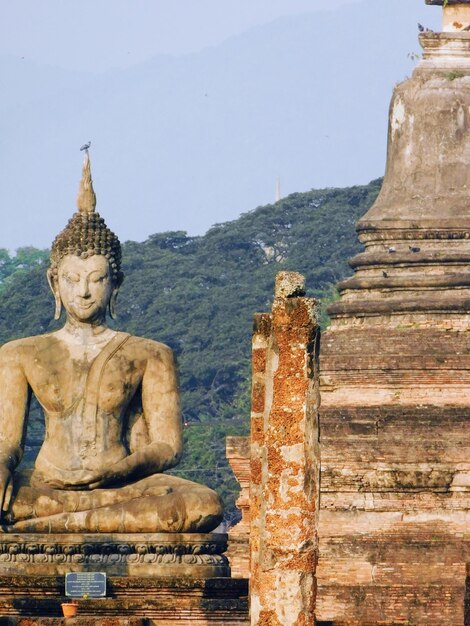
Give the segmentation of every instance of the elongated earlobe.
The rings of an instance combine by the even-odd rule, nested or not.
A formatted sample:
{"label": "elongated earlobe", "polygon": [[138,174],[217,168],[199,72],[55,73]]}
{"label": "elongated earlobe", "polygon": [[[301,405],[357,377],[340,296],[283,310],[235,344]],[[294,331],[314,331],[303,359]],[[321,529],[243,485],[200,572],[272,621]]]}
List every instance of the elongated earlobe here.
{"label": "elongated earlobe", "polygon": [[54,279],[54,274],[50,268],[47,272],[47,278],[49,285],[54,297],[55,302],[55,306],[54,319],[59,320],[61,315],[62,309],[62,304],[59,293],[57,287],[56,276]]}
{"label": "elongated earlobe", "polygon": [[55,305],[54,320],[59,320],[61,316],[62,308],[62,303],[60,297],[56,296],[55,297]]}
{"label": "elongated earlobe", "polygon": [[110,317],[113,319],[116,319],[116,300],[117,302],[118,289],[114,289],[111,295],[111,296],[108,307]]}

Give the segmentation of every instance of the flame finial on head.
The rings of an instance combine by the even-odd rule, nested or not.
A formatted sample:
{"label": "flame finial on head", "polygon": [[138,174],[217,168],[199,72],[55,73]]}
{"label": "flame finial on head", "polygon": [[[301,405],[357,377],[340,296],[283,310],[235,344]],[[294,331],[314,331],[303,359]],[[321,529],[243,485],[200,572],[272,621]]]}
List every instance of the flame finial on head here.
{"label": "flame finial on head", "polygon": [[90,161],[88,151],[85,151],[85,156],[82,171],[82,177],[80,183],[77,199],[77,206],[80,213],[83,214],[94,213],[96,205],[96,196],[93,187],[91,174]]}

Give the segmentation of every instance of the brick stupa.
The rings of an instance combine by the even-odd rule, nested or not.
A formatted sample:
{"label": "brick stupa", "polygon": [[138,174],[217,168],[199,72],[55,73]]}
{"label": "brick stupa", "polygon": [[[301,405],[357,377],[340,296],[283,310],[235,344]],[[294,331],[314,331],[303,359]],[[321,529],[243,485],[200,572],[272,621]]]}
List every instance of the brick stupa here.
{"label": "brick stupa", "polygon": [[[423,55],[411,78],[395,87],[390,109],[387,169],[378,201],[357,224],[358,235],[366,250],[351,260],[355,275],[339,284],[341,299],[330,308],[332,323],[323,338],[321,356],[321,450],[322,458],[317,613],[319,624],[359,626],[406,624],[416,626],[462,626],[470,622],[464,618],[467,571],[470,556],[470,2],[449,1],[443,9],[443,33],[424,32],[420,36]],[[442,0],[427,0],[427,4],[443,4]]]}

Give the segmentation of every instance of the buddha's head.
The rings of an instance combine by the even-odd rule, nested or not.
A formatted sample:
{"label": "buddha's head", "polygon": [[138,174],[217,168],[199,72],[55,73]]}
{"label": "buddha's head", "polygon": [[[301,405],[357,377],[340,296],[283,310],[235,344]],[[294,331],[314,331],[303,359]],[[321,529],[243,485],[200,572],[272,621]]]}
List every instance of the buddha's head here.
{"label": "buddha's head", "polygon": [[95,210],[96,198],[93,189],[88,154],[86,154],[77,202],[78,210],[72,217],[66,227],[56,238],[52,244],[48,280],[56,302],[55,319],[59,319],[63,305],[69,316],[79,321],[91,323],[104,320],[107,309],[113,318],[118,291],[123,279],[121,268],[121,246],[118,238],[106,225],[103,219]]}

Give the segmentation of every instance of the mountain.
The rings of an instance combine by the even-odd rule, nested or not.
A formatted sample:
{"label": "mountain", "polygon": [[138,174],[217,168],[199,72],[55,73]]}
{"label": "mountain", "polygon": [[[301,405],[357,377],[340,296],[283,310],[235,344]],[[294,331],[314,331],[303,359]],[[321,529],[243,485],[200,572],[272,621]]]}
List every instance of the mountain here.
{"label": "mountain", "polygon": [[[226,434],[246,434],[249,429],[251,333],[253,312],[270,311],[276,272],[283,270],[301,271],[306,277],[309,294],[327,301],[334,297],[334,284],[349,273],[347,259],[360,250],[354,227],[355,221],[365,213],[377,196],[381,180],[375,180],[368,185],[339,189],[332,188],[293,194],[272,205],[262,206],[233,221],[214,226],[203,236],[191,237],[182,231],[154,234],[142,243],[130,241],[123,245],[123,266],[125,278],[118,301],[118,327],[131,333],[162,341],[172,347],[179,363],[186,445],[184,459],[174,473],[212,485],[222,493],[229,509],[233,508],[236,485],[225,460],[224,445]],[[46,253],[24,247],[15,260],[0,250],[0,342],[21,336],[37,334],[56,328],[58,323],[52,321],[53,303],[45,277]],[[43,421],[35,406],[28,433],[26,463],[31,463],[43,436]]]}
{"label": "mountain", "polygon": [[440,11],[415,0],[366,0],[339,9],[281,18],[194,54],[179,57],[159,56],[139,65],[98,74],[68,73],[60,69],[38,66],[20,59],[0,58],[2,93],[0,128],[2,138],[0,203],[4,216],[16,216],[3,222],[0,246],[13,249],[21,245],[47,246],[70,212],[78,177],[81,144],[91,139],[93,168],[99,208],[117,232],[141,241],[148,233],[185,228],[192,234],[202,234],[213,222],[236,218],[246,206],[264,204],[273,198],[276,178],[280,175],[283,193],[321,187],[364,183],[384,172],[388,104],[393,84],[411,72],[414,64],[407,54],[419,51],[416,21],[433,27]]}

